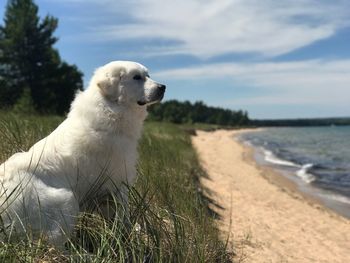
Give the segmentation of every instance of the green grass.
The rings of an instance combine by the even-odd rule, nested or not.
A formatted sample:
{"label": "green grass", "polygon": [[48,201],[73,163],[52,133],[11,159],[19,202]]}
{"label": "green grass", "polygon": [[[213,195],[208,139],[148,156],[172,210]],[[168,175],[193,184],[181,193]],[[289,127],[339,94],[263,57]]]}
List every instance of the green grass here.
{"label": "green grass", "polygon": [[[143,136],[139,146],[140,155],[138,169],[139,176],[136,185],[130,189],[130,216],[128,220],[118,217],[111,221],[107,221],[96,214],[88,214],[82,215],[76,228],[76,232],[71,238],[66,251],[62,252],[51,247],[40,240],[32,240],[30,237],[20,242],[1,242],[0,247],[0,262],[152,262],[230,262],[230,255],[227,251],[225,244],[218,238],[218,231],[214,225],[213,214],[208,207],[209,199],[205,198],[204,190],[199,183],[199,178],[205,175],[200,167],[195,153],[191,146],[189,134],[182,127],[170,124],[158,123],[146,123]],[[58,117],[30,116],[18,116],[0,112],[0,161],[3,161],[15,152],[22,150],[27,150],[30,146],[53,130],[63,119]],[[121,210],[118,200],[114,200],[117,210]]]}

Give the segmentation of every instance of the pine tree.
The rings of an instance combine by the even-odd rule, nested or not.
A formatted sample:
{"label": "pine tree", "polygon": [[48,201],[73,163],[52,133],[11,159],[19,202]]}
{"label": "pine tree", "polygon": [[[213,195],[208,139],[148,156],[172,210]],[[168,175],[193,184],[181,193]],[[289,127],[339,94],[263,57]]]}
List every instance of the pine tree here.
{"label": "pine tree", "polygon": [[[82,74],[76,67],[61,61],[59,53],[53,46],[58,40],[53,34],[58,25],[58,20],[50,15],[41,20],[38,15],[38,7],[33,0],[9,0],[6,9],[4,20],[4,26],[0,28],[0,94],[3,98],[0,102],[4,106],[10,106],[19,101],[21,96],[30,96],[36,110],[41,112],[62,114],[68,110],[70,102],[73,98],[74,94],[77,89],[82,89]],[[2,81],[7,84],[1,85]]]}

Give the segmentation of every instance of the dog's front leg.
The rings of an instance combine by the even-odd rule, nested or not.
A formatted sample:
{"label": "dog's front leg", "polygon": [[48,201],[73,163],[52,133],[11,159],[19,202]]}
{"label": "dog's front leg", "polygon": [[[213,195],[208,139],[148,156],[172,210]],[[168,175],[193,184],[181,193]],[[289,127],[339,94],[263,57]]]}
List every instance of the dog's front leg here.
{"label": "dog's front leg", "polygon": [[125,223],[130,224],[130,216],[128,198],[128,186],[124,186],[116,191],[111,192],[103,196],[99,201],[98,208],[98,212],[106,219],[110,221],[121,220]]}

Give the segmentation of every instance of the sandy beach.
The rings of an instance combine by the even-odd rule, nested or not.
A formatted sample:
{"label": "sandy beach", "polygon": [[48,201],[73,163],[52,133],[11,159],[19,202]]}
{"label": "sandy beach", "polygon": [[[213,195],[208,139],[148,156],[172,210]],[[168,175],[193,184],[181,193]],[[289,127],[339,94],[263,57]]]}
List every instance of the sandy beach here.
{"label": "sandy beach", "polygon": [[229,131],[219,130],[214,132],[197,131],[197,136],[192,136],[192,143],[197,151],[201,163],[209,177],[202,179],[202,184],[212,192],[210,196],[219,206],[211,206],[221,217],[218,223],[224,241],[228,238],[233,247],[236,254],[236,260],[243,260],[247,262],[312,262],[343,263],[350,262],[350,221],[324,207],[319,203],[298,192],[293,183],[271,170],[257,166],[251,156],[251,149],[234,140],[234,136],[247,130]]}

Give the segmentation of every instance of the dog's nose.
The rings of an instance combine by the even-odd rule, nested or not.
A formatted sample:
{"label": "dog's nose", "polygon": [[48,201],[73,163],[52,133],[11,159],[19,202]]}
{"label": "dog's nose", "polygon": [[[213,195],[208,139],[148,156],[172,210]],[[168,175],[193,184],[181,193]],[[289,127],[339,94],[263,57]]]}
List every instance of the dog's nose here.
{"label": "dog's nose", "polygon": [[161,92],[165,92],[166,88],[166,86],[162,84],[158,84],[158,88]]}

